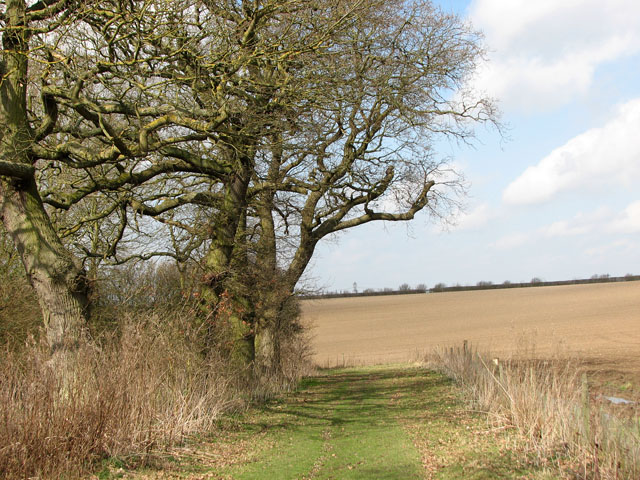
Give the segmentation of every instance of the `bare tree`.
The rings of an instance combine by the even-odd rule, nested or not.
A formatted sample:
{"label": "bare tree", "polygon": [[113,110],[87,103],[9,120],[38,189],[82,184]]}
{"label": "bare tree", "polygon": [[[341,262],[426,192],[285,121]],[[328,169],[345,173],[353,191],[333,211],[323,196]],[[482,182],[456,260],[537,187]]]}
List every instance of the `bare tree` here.
{"label": "bare tree", "polygon": [[[252,132],[248,139],[238,136],[225,138],[235,170],[221,189],[225,207],[212,210],[213,220],[219,222],[211,238],[205,264],[213,300],[227,293],[236,301],[234,318],[239,355],[251,360],[257,350],[269,350],[277,365],[277,337],[269,332],[280,328],[279,312],[293,293],[321,238],[373,221],[409,221],[423,208],[436,215],[446,214],[448,203],[461,187],[458,176],[432,149],[434,141],[444,135],[465,142],[473,135],[472,127],[479,122],[495,122],[493,103],[466,90],[466,81],[482,54],[478,35],[456,17],[439,12],[428,2],[367,2],[359,3],[360,11],[349,13],[349,21],[331,32],[325,47],[307,50],[290,63],[261,62],[245,72],[255,84],[270,87],[252,98],[253,106],[236,121],[238,132]],[[266,104],[274,105],[269,111],[269,121],[256,125],[255,120],[265,116],[257,106]],[[273,35],[269,28],[254,35],[268,45]],[[147,204],[144,212],[161,218],[162,210]]]}
{"label": "bare tree", "polygon": [[[440,12],[428,2],[383,2],[368,0],[347,8],[339,2],[329,8],[309,3],[274,2],[249,9],[230,9],[223,22],[245,40],[236,54],[245,61],[234,72],[234,88],[222,104],[235,107],[206,142],[197,138],[185,144],[180,155],[213,158],[227,168],[217,173],[176,168],[173,179],[150,191],[134,189],[134,211],[198,234],[196,226],[184,215],[175,223],[176,210],[192,205],[208,212],[207,249],[203,259],[205,298],[214,305],[226,304],[238,357],[250,361],[260,349],[278,361],[277,338],[270,330],[282,330],[280,316],[322,238],[373,221],[410,221],[421,209],[442,216],[461,185],[455,172],[431,149],[435,140],[445,135],[464,142],[472,137],[475,123],[496,121],[493,103],[466,90],[466,81],[482,54],[479,36],[457,17]],[[221,100],[210,95],[210,82],[182,85],[197,102],[204,122],[213,122]],[[198,45],[185,62],[184,71],[200,72],[194,79],[210,78]],[[257,56],[256,51],[277,53]]]}
{"label": "bare tree", "polygon": [[[255,180],[248,190],[256,210],[248,212],[257,217],[259,262],[269,261],[261,270],[281,271],[284,292],[292,292],[307,266],[319,241],[327,236],[373,221],[409,221],[423,208],[436,215],[446,214],[447,204],[460,186],[458,177],[432,149],[433,142],[443,135],[466,141],[472,134],[471,126],[479,122],[494,122],[495,113],[492,103],[465,90],[465,82],[482,55],[478,36],[455,16],[444,14],[427,2],[396,2],[376,4],[335,37],[330,54],[314,56],[305,67],[313,71],[311,87],[303,107],[298,109],[281,134],[267,137],[272,143],[260,155]],[[258,318],[264,334],[276,322]],[[316,84],[322,88],[319,93],[312,89]]]}

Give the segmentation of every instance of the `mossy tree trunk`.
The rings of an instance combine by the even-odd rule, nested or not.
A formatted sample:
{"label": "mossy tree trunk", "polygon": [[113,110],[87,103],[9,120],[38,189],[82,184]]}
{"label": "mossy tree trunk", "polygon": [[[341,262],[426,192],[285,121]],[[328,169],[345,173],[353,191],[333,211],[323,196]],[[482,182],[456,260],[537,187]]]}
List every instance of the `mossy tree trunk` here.
{"label": "mossy tree trunk", "polygon": [[31,153],[32,143],[55,123],[55,106],[50,106],[38,128],[31,129],[26,103],[26,92],[28,79],[29,32],[25,20],[25,2],[21,0],[10,0],[6,3],[5,16],[5,27],[2,33],[2,56],[0,60],[0,123],[3,129],[0,135],[0,216],[20,255],[29,280],[36,292],[41,309],[48,341],[52,351],[68,350],[76,347],[83,337],[87,310],[88,287],[83,269],[63,244],[55,230],[45,209],[36,184],[34,164],[36,160]]}
{"label": "mossy tree trunk", "polygon": [[253,159],[252,155],[241,154],[236,151],[233,155],[236,168],[234,173],[229,176],[224,186],[222,199],[211,229],[211,243],[204,259],[205,279],[203,286],[203,300],[217,310],[216,321],[228,322],[227,329],[229,337],[231,356],[236,363],[243,366],[251,364],[255,358],[253,322],[251,316],[252,309],[244,291],[244,286],[241,279],[246,257],[243,236],[247,199],[247,189],[249,184]]}
{"label": "mossy tree trunk", "polygon": [[63,245],[47,217],[33,180],[26,185],[15,186],[15,182],[3,180],[0,187],[2,194],[2,202],[0,210],[5,227],[12,238],[19,252],[30,282],[35,289],[41,310],[48,342],[53,351],[72,349],[83,339],[86,322],[88,287],[83,270]]}

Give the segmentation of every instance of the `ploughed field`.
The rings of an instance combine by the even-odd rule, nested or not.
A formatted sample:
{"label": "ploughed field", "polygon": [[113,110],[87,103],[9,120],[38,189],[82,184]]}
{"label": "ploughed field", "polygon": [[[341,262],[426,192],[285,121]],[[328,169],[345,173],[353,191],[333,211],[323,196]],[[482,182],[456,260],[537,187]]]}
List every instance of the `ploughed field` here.
{"label": "ploughed field", "polygon": [[303,318],[312,328],[314,355],[315,362],[322,366],[400,362],[415,359],[436,347],[462,346],[464,339],[479,350],[488,351],[495,357],[530,357],[537,358],[576,357],[588,362],[601,371],[609,370],[640,377],[640,281],[628,282],[438,293],[309,300],[302,301]]}

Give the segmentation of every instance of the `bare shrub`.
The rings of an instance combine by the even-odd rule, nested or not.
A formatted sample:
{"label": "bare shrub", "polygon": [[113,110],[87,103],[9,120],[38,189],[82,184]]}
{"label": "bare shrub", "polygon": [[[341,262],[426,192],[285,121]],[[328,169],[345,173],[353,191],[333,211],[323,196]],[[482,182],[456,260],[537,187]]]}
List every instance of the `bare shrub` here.
{"label": "bare shrub", "polygon": [[221,413],[241,405],[235,380],[224,361],[212,355],[202,357],[186,319],[150,314],[143,319],[125,321],[120,336],[104,341],[102,347],[84,346],[76,353],[69,381],[61,382],[61,375],[52,368],[48,346],[35,342],[21,352],[5,351],[0,362],[0,477],[5,478],[71,478],[81,476],[101,458],[131,456],[143,460],[158,448],[181,441],[188,435],[210,429]]}
{"label": "bare shrub", "polygon": [[281,364],[280,369],[264,368],[264,364],[258,362],[254,363],[252,375],[248,377],[248,383],[245,389],[253,402],[264,402],[283,392],[293,391],[303,377],[310,376],[316,372],[312,360],[312,350],[311,343],[307,335],[301,334],[283,340],[281,346]]}
{"label": "bare shrub", "polygon": [[560,468],[581,479],[607,479],[640,478],[640,425],[637,414],[631,419],[619,418],[589,397],[587,381],[579,373],[579,365],[570,361],[510,361],[486,360],[492,356],[479,354],[468,349],[438,349],[426,358],[429,366],[446,374],[460,384],[468,400],[474,409],[486,412],[489,421],[499,428],[513,428],[518,432],[527,448],[542,465],[554,462]]}
{"label": "bare shrub", "polygon": [[90,330],[94,338],[118,329],[121,325],[121,319],[127,315],[145,314],[149,312],[168,311],[180,309],[185,305],[193,290],[193,278],[188,276],[189,284],[182,278],[181,273],[174,262],[132,262],[121,265],[101,268],[92,283],[91,302],[91,313],[89,321]]}

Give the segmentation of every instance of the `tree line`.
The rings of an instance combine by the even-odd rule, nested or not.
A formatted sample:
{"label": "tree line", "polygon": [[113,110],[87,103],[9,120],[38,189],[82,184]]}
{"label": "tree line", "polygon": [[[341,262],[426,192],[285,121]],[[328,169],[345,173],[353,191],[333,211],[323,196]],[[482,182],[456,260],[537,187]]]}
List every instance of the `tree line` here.
{"label": "tree line", "polygon": [[504,289],[513,288],[522,288],[542,286],[553,286],[619,282],[640,281],[640,275],[628,274],[621,276],[611,276],[607,274],[595,274],[589,278],[568,280],[546,281],[534,276],[530,282],[512,282],[508,280],[497,284],[490,281],[480,281],[473,285],[462,285],[458,284],[449,286],[442,282],[437,283],[429,289],[425,284],[419,284],[411,288],[407,283],[402,284],[396,289],[386,287],[378,289],[366,288],[362,292],[354,291],[330,291],[314,294],[302,294],[301,298],[313,299],[326,298],[356,297],[432,293],[459,291]]}
{"label": "tree line", "polygon": [[596,274],[587,279],[558,280],[554,281],[545,281],[538,277],[534,277],[528,282],[512,282],[507,280],[499,284],[495,284],[489,281],[481,281],[474,285],[460,285],[448,286],[443,283],[438,283],[428,291],[433,292],[461,291],[472,290],[480,290],[497,289],[520,288],[548,286],[576,285],[600,283],[635,281],[640,280],[640,275],[627,274],[624,276],[613,277],[607,274]]}

